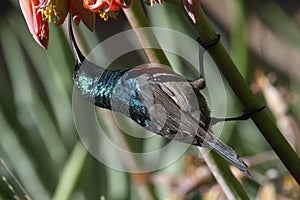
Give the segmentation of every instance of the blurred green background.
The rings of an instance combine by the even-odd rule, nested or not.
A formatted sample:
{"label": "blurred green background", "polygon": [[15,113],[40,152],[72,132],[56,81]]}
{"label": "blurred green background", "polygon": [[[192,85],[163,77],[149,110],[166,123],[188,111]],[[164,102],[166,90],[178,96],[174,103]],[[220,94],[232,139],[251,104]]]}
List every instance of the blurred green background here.
{"label": "blurred green background", "polygon": [[[31,36],[16,0],[1,0],[0,34],[1,38],[0,49],[0,154],[1,158],[0,171],[2,178],[0,182],[0,199],[13,199],[16,194],[19,199],[26,199],[24,195],[28,195],[33,199],[143,199],[151,198],[166,199],[225,199],[224,194],[202,161],[193,156],[196,151],[193,147],[186,154],[166,168],[146,174],[131,174],[115,170],[105,166],[89,154],[79,140],[73,119],[72,106],[72,73],[74,61],[64,29],[50,25],[50,41],[48,50],[44,50],[36,44]],[[262,103],[267,105],[269,111],[283,133],[295,149],[300,148],[300,138],[298,126],[300,118],[300,4],[296,1],[250,1],[235,0],[229,1],[211,0],[200,2],[214,27],[222,36],[222,40],[239,69]],[[249,164],[253,176],[253,180],[243,177],[237,172],[250,199],[274,199],[299,199],[299,188],[296,184],[252,122],[249,120],[245,122],[233,122],[225,124],[221,136],[222,140],[238,152]],[[196,39],[196,35],[183,9],[167,3],[145,8],[151,25],[179,31]],[[81,41],[87,51],[94,48],[99,42],[130,27],[124,15],[120,13],[117,20],[110,19],[107,23],[97,18],[94,33],[89,32],[82,24],[79,28]],[[141,152],[146,148],[153,149],[164,144],[165,140],[157,136],[155,144],[125,135],[121,136],[132,151]],[[116,67],[133,66],[147,62],[141,50],[121,57],[111,64]],[[174,69],[189,79],[197,78],[197,73],[183,60],[171,54],[166,54],[173,66],[181,66]],[[232,116],[240,114],[242,109],[230,89],[225,82],[227,115]],[[179,48],[197,55],[198,49],[180,45]],[[215,67],[207,54],[205,60],[205,68]],[[111,130],[108,124],[107,133]],[[101,121],[101,112],[98,119]]]}

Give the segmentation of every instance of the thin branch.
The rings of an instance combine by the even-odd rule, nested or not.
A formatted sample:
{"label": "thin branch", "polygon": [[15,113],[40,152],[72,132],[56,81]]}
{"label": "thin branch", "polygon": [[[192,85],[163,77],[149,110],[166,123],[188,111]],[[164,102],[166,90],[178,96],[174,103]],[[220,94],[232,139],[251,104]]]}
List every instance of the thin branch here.
{"label": "thin branch", "polygon": [[149,22],[143,9],[140,1],[135,1],[131,8],[127,8],[123,10],[131,26],[134,30],[139,41],[143,48],[148,59],[150,63],[158,63],[170,66],[170,64],[168,60],[163,51],[164,50],[158,49],[150,49],[146,47],[148,46],[152,46],[149,44],[154,44],[155,46],[159,46],[158,42],[155,38],[154,34],[151,34],[150,29],[147,29],[147,31],[143,31],[141,28],[150,27],[150,22]]}
{"label": "thin branch", "polygon": [[[283,136],[265,110],[261,112],[256,114],[252,118],[254,122],[265,138],[271,146],[278,156],[283,163],[299,184],[300,184],[300,168],[296,166],[300,166],[300,160],[298,156]],[[246,110],[261,107],[261,105],[255,96],[250,89],[246,82],[243,78],[222,44],[220,41],[219,43],[208,50],[209,53],[213,59],[217,66],[228,82],[234,92]],[[209,41],[213,40],[216,36],[215,32],[209,24],[201,8],[200,9],[199,18],[199,22],[195,26],[196,30],[203,41]]]}

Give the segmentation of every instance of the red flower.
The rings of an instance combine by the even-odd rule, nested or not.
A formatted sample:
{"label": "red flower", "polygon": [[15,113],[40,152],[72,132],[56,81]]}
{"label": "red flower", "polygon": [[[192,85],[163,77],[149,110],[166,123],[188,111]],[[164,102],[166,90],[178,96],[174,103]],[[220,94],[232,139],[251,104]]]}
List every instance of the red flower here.
{"label": "red flower", "polygon": [[41,2],[38,0],[20,0],[20,5],[24,16],[30,31],[34,38],[37,42],[40,45],[45,48],[47,48],[48,42],[49,29],[48,28],[48,22],[43,15],[43,11],[39,8],[46,2]]}
{"label": "red flower", "polygon": [[84,8],[85,8],[93,12],[95,12],[99,13],[99,16],[105,20],[106,21],[107,21],[109,17],[114,18],[118,15],[118,10],[119,12],[121,8],[126,8],[130,7],[133,3],[133,0],[131,0],[129,4],[125,4],[127,3],[123,0],[84,0],[84,5],[83,3]]}
{"label": "red flower", "polygon": [[74,21],[78,24],[82,20],[87,27],[92,31],[93,31],[95,19],[95,13],[98,13],[100,17],[106,21],[109,17],[116,18],[120,9],[130,7],[133,2],[133,0],[130,1],[129,5],[126,4],[124,0],[19,0],[20,6],[24,16],[29,29],[31,33],[38,44],[44,48],[47,49],[49,37],[49,30],[48,23],[53,22],[56,26],[61,25],[64,21],[68,13],[70,12],[72,16]]}
{"label": "red flower", "polygon": [[24,16],[29,29],[34,38],[39,45],[46,49],[47,49],[49,37],[49,30],[48,26],[49,22],[53,22],[57,26],[63,23],[69,11],[72,15],[75,22],[76,20],[78,24],[81,19],[92,32],[94,25],[94,13],[91,12],[83,8],[83,0],[19,0],[20,6]]}
{"label": "red flower", "polygon": [[[92,31],[93,31],[95,19],[95,13],[98,13],[100,17],[107,21],[109,17],[116,18],[121,8],[128,8],[133,4],[133,0],[19,0],[20,6],[30,31],[37,43],[43,47],[43,48],[47,49],[49,37],[49,30],[48,23],[53,22],[56,26],[61,25],[64,21],[68,13],[70,12],[72,16],[74,21],[78,24],[82,20],[87,27]],[[185,9],[188,14],[195,24],[197,22],[199,5],[199,0],[182,0]],[[164,1],[162,0],[145,0],[146,4],[152,5],[156,2],[160,4]]]}

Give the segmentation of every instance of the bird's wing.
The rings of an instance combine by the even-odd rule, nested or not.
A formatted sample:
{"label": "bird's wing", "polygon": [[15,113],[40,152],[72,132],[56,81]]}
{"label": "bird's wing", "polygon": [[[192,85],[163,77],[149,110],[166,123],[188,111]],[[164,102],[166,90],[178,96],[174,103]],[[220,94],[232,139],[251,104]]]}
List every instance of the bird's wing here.
{"label": "bird's wing", "polygon": [[212,149],[225,159],[225,160],[236,167],[249,177],[250,175],[247,166],[239,157],[234,150],[225,144],[216,137],[210,132],[199,126],[197,121],[186,112],[183,112],[178,104],[165,92],[161,89],[160,85],[155,85],[152,89],[153,99],[154,97],[154,103],[161,106],[164,110],[154,110],[155,113],[152,113],[153,117],[152,121],[158,125],[161,129],[161,135],[170,139],[173,139],[182,142],[193,144],[198,146],[202,146],[207,148]]}
{"label": "bird's wing", "polygon": [[148,101],[147,107],[149,112],[152,123],[152,125],[155,125],[158,130],[160,130],[159,134],[170,139],[173,139],[182,142],[193,144],[200,143],[195,141],[203,137],[200,135],[195,138],[197,134],[198,124],[195,119],[182,109],[182,105],[188,103],[183,101],[185,100],[175,102],[173,98],[171,98],[170,93],[165,92],[166,90],[162,88],[162,83],[158,84],[151,84],[151,90],[147,92],[150,96],[150,92],[152,96],[153,101],[151,106]]}
{"label": "bird's wing", "polygon": [[153,74],[143,75],[139,77],[139,84],[141,88],[141,94],[137,97],[147,108],[151,118],[150,130],[163,136],[169,139],[173,139],[177,141],[183,142],[212,149],[216,152],[231,164],[235,166],[245,174],[249,176],[246,164],[242,161],[233,149],[229,147],[213,135],[210,131],[206,131],[202,126],[199,126],[199,122],[200,118],[194,117],[193,111],[194,107],[190,104],[195,102],[191,101],[193,91],[190,85],[183,80],[182,82],[179,77],[174,77],[172,78],[166,74],[162,73],[158,74]]}

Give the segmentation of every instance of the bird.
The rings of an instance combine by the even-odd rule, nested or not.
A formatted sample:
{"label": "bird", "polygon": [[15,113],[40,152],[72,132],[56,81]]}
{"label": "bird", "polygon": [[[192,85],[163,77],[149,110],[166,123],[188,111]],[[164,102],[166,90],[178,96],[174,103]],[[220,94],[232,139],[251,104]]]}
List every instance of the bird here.
{"label": "bird", "polygon": [[213,134],[210,128],[210,123],[212,119],[205,97],[201,94],[200,90],[205,86],[205,82],[201,79],[193,81],[188,81],[182,76],[171,70],[155,66],[147,67],[136,67],[127,69],[109,70],[93,63],[84,57],[77,44],[73,32],[71,16],[68,26],[70,44],[75,58],[75,67],[73,75],[73,81],[80,94],[88,101],[96,106],[124,114],[141,126],[154,133],[162,136],[168,139],[210,149],[214,151],[246,175],[250,176],[246,163],[239,157],[235,151],[220,140]]}

